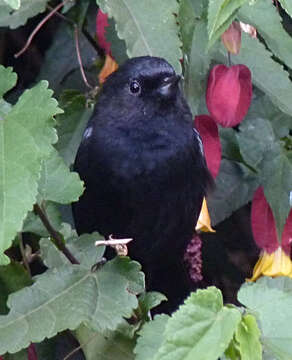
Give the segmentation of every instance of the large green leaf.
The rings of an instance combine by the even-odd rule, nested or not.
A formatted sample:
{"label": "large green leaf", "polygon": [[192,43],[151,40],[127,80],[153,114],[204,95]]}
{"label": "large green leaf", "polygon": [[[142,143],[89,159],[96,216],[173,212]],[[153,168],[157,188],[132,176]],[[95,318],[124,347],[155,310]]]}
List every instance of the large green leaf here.
{"label": "large green leaf", "polygon": [[292,4],[290,0],[279,0],[280,3],[283,8],[290,16],[291,18],[292,16]]}
{"label": "large green leaf", "polygon": [[241,318],[239,310],[223,306],[223,300],[221,292],[213,286],[204,290],[199,290],[191,295],[167,323],[164,334],[164,340],[154,360],[166,360],[170,359],[183,360],[189,360],[193,359],[200,360],[216,360],[223,354],[231,340]]}
{"label": "large green leaf", "polygon": [[42,165],[42,169],[41,176],[39,182],[39,186],[38,190],[41,201],[48,200],[63,204],[68,204],[73,201],[77,201],[83,191],[83,183],[76,172],[70,172],[70,170],[65,164],[63,160],[55,149],[52,149],[48,159],[44,160]]}
{"label": "large green leaf", "polygon": [[107,331],[102,333],[94,331],[85,326],[81,326],[75,331],[75,335],[82,347],[83,352],[87,360],[134,360],[134,355],[133,351],[135,344],[135,339],[127,334],[131,326],[127,323],[119,327],[114,331]]}
{"label": "large green leaf", "polygon": [[292,321],[292,279],[285,277],[272,279],[267,277],[262,277],[255,283],[247,283],[242,286],[238,294],[238,300],[244,305],[255,315],[259,323],[262,334],[261,338],[265,351],[271,354],[274,359],[281,360],[292,359],[292,335],[290,330]]}
{"label": "large green leaf", "polygon": [[264,39],[267,45],[274,54],[285,63],[288,67],[292,68],[292,54],[290,50],[292,47],[292,39],[284,29],[281,22],[282,20],[277,10],[272,1],[258,0],[254,4],[247,3],[239,10],[238,15],[239,19],[244,22],[254,26]]}
{"label": "large green leaf", "polygon": [[3,0],[5,3],[9,5],[12,9],[16,10],[20,8],[21,2],[20,0]]}
{"label": "large green leaf", "polygon": [[254,192],[259,185],[259,181],[258,177],[244,166],[236,162],[223,159],[221,162],[220,172],[216,179],[216,184],[215,189],[208,198],[208,204],[213,226],[230,216],[235,211],[249,202],[252,198]]}
{"label": "large green leaf", "polygon": [[97,0],[103,11],[115,19],[118,36],[126,42],[128,56],[131,57],[146,55],[162,57],[166,59],[175,69],[177,73],[181,73],[181,66],[179,60],[182,58],[181,45],[178,35],[178,28],[174,14],[178,14],[179,6],[176,0],[161,1],[151,0],[142,0],[138,1],[132,0],[123,0],[119,1],[113,0]]}
{"label": "large green leaf", "polygon": [[[74,330],[83,323],[90,328],[96,331],[115,330],[123,321],[124,317],[130,317],[133,310],[138,304],[136,295],[144,290],[143,275],[140,271],[140,265],[126,257],[117,257],[104,265],[100,265],[94,270],[92,264],[85,263],[78,265],[73,265],[63,262],[54,265],[59,265],[38,276],[34,284],[15,293],[10,296],[7,304],[10,309],[9,315],[0,316],[0,328],[1,334],[0,353],[11,352],[16,352],[28,346],[30,342],[40,342],[46,337],[50,338],[57,333],[66,329]],[[92,259],[95,252],[94,243],[96,239],[95,235],[88,236],[88,247],[82,248],[83,254],[78,253],[76,246],[72,252],[78,258],[84,258],[85,253]],[[99,251],[99,260],[95,255],[95,260],[100,261],[103,253]],[[46,256],[52,257],[52,253],[48,252]]]}
{"label": "large green leaf", "polygon": [[139,337],[134,352],[136,355],[136,360],[149,360],[154,359],[159,349],[163,342],[164,338],[164,333],[166,325],[170,317],[165,314],[160,315],[156,315],[153,321],[144,324],[143,328],[139,332]]}
{"label": "large green leaf", "polygon": [[[22,223],[27,213],[32,207],[36,200],[38,183],[41,169],[41,163],[49,154],[52,150],[51,144],[56,141],[56,134],[53,128],[53,115],[61,112],[57,105],[56,100],[52,99],[52,91],[47,89],[48,83],[43,81],[31,89],[24,92],[17,102],[3,118],[0,122],[0,175],[0,264],[6,264],[9,260],[3,253],[10,245],[17,232],[21,230]],[[1,78],[4,82],[4,86],[2,90],[8,90],[8,84],[12,87],[16,78],[11,76],[11,71],[0,67],[1,74]],[[6,75],[11,79],[10,84],[7,80]]]}
{"label": "large green leaf", "polygon": [[237,139],[240,147],[240,151],[244,159],[250,166],[255,167],[260,171],[258,177],[260,184],[264,186],[265,195],[272,209],[276,221],[277,229],[280,238],[285,223],[290,210],[290,203],[289,203],[292,180],[292,166],[281,144],[276,138],[272,126],[269,121],[264,119],[253,117],[250,114],[243,122],[240,127],[240,131],[237,135]]}
{"label": "large green leaf", "polygon": [[[33,0],[35,1],[27,0],[22,0],[20,8],[15,6],[18,6],[19,1],[15,0],[0,0],[0,27],[4,27],[9,26],[12,30],[26,23],[28,19],[44,11],[49,0]],[[12,11],[11,6],[17,10]]]}

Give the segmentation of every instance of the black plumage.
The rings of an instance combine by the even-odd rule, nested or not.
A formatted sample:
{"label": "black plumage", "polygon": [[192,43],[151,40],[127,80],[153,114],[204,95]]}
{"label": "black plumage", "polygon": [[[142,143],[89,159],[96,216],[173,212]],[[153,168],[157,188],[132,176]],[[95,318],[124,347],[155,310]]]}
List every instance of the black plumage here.
{"label": "black plumage", "polygon": [[78,234],[98,231],[107,238],[111,233],[116,238],[126,238],[131,237],[135,240],[129,245],[129,256],[140,262],[146,275],[147,289],[164,292],[170,301],[160,309],[168,312],[175,309],[191,289],[187,273],[183,265],[183,255],[188,242],[192,237],[210,176],[206,166],[199,135],[193,128],[192,115],[179,87],[179,78],[171,67],[164,59],[147,56],[130,59],[106,80],[92,116],[89,121],[77,154],[74,167],[84,181],[86,189],[78,203],[73,204],[73,214]]}

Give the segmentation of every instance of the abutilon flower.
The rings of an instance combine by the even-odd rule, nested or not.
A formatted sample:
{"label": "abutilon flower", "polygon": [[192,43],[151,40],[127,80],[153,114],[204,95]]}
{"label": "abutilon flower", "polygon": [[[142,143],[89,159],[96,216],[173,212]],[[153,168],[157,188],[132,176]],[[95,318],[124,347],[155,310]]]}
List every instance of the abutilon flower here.
{"label": "abutilon flower", "polygon": [[206,104],[211,117],[218,123],[224,127],[232,127],[238,125],[246,115],[250,105],[252,96],[252,92],[251,71],[244,65],[236,65],[229,67],[221,64],[213,67],[209,75],[206,96]]}
{"label": "abutilon flower", "polygon": [[97,14],[96,21],[96,34],[99,45],[105,52],[106,55],[105,60],[103,67],[100,72],[98,77],[101,84],[105,82],[106,79],[110,74],[118,69],[118,65],[112,56],[111,51],[111,43],[107,41],[105,35],[106,27],[108,27],[109,26],[108,21],[108,16],[99,9]]}
{"label": "abutilon flower", "polygon": [[38,360],[38,358],[35,346],[33,343],[31,343],[28,348],[27,351],[28,356],[28,360]]}
{"label": "abutilon flower", "polygon": [[239,54],[241,46],[241,27],[239,22],[234,21],[225,32],[221,35],[221,39],[225,47],[230,53],[235,55]]}
{"label": "abutilon flower", "polygon": [[292,209],[290,212],[285,224],[282,234],[281,239],[278,238],[275,221],[272,211],[265,197],[264,192],[262,187],[259,187],[255,192],[252,203],[251,216],[251,220],[252,230],[255,242],[261,250],[260,257],[254,268],[252,278],[248,281],[254,281],[258,278],[263,275],[275,277],[280,276],[287,276],[292,278],[292,263],[290,258],[290,254],[292,238]]}

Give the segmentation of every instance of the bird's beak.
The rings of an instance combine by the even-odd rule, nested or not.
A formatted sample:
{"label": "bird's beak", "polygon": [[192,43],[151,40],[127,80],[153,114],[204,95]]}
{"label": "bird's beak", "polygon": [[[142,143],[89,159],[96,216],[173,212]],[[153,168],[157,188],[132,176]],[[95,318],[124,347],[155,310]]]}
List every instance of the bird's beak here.
{"label": "bird's beak", "polygon": [[177,86],[181,78],[179,75],[175,75],[168,77],[163,80],[158,89],[158,94],[164,98],[168,98],[167,99],[172,97],[176,94],[177,88]]}

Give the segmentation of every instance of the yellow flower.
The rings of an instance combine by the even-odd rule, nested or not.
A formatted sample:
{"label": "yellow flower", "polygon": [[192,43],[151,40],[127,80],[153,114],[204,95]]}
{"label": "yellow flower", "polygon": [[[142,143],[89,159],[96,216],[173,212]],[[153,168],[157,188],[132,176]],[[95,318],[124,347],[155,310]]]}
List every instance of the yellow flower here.
{"label": "yellow flower", "polygon": [[252,278],[246,280],[249,281],[255,281],[261,276],[268,276],[272,277],[287,276],[292,278],[292,262],[290,258],[284,251],[280,245],[277,250],[270,254],[265,251],[262,251],[258,260],[254,268]]}
{"label": "yellow flower", "polygon": [[204,197],[201,210],[198,221],[197,220],[196,231],[198,231],[199,230],[203,232],[215,232],[215,230],[213,228],[212,230],[210,216],[208,211],[206,199]]}

